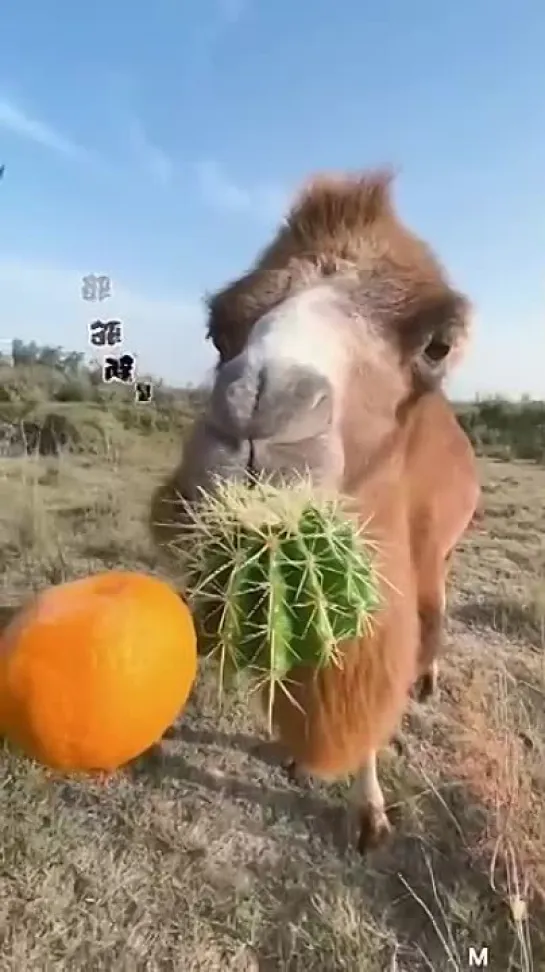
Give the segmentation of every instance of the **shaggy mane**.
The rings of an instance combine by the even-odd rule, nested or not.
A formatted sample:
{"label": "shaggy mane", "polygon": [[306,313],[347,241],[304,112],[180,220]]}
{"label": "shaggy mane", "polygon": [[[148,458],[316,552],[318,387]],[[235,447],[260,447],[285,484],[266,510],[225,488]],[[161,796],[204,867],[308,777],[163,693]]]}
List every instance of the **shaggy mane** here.
{"label": "shaggy mane", "polygon": [[250,271],[206,299],[209,311],[208,334],[222,355],[236,354],[244,344],[254,322],[295,291],[334,276],[345,279],[357,311],[388,325],[403,323],[406,339],[418,341],[425,322],[447,316],[457,332],[467,331],[467,301],[450,287],[443,269],[430,248],[400,221],[391,199],[392,172],[387,169],[347,176],[320,175],[313,178],[302,188],[272,242],[262,251]]}
{"label": "shaggy mane", "polygon": [[357,252],[361,240],[378,220],[395,218],[391,200],[390,187],[393,181],[393,174],[388,171],[379,171],[375,173],[358,176],[340,177],[324,175],[314,177],[302,190],[293,203],[286,222],[294,244],[306,249],[337,248],[342,238],[345,248],[350,237],[354,245],[353,250]]}

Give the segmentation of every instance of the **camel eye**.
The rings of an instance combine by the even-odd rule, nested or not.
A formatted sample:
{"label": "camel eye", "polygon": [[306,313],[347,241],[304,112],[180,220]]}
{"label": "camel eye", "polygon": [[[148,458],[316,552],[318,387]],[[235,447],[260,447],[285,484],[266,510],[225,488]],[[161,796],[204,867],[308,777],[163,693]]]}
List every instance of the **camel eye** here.
{"label": "camel eye", "polygon": [[425,357],[433,364],[438,364],[446,358],[451,349],[450,345],[440,339],[432,339],[426,347],[425,346],[424,353]]}
{"label": "camel eye", "polygon": [[220,362],[225,360],[228,356],[228,351],[227,344],[221,336],[214,333],[209,333],[206,339],[210,340],[218,354],[220,359]]}

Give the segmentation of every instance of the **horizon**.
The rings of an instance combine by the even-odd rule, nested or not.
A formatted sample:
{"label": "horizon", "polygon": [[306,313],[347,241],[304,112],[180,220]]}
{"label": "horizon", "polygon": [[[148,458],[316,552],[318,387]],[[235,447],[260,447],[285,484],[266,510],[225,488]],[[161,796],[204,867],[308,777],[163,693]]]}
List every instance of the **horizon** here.
{"label": "horizon", "polygon": [[[545,397],[534,397],[525,392],[519,394],[505,395],[500,392],[490,393],[477,393],[464,398],[457,397],[450,394],[449,399],[453,406],[477,405],[497,402],[501,403],[527,405],[545,405]],[[150,372],[143,373],[140,377],[144,381],[159,384],[162,390],[169,392],[199,392],[210,393],[212,389],[213,372],[211,368],[208,373],[201,376],[199,380],[179,383],[171,383],[157,375]],[[82,352],[85,356],[82,362],[83,367],[90,369],[102,367],[102,360],[98,357]],[[14,365],[12,361],[8,361],[11,367],[43,368],[52,370],[55,366],[38,361],[24,365]],[[5,363],[5,359],[10,358],[10,353],[2,349],[2,342],[0,342],[0,365]],[[53,349],[61,352],[63,356],[69,356],[74,353],[74,349],[59,347]],[[4,342],[5,346],[20,339],[14,338],[8,342]],[[132,386],[120,385],[120,388],[132,388]],[[36,341],[38,351],[42,347]]]}
{"label": "horizon", "polygon": [[[432,245],[456,287],[468,294],[477,311],[473,339],[467,359],[446,389],[455,402],[493,396],[545,400],[543,286],[544,221],[539,210],[545,167],[545,135],[537,125],[544,79],[545,8],[529,0],[521,13],[507,0],[439,9],[429,0],[410,10],[398,0],[388,0],[376,11],[364,11],[354,0],[294,8],[282,0],[273,9],[256,0],[206,0],[194,10],[162,0],[140,20],[126,0],[119,0],[114,12],[100,0],[91,18],[60,0],[55,20],[34,0],[21,0],[0,35],[0,189],[4,231],[0,237],[0,305],[7,332],[0,335],[89,353],[87,329],[93,317],[123,320],[127,350],[135,354],[141,367],[177,387],[205,382],[216,358],[205,338],[204,295],[244,272],[275,231],[295,191],[314,171],[351,171],[391,164],[398,171],[393,194],[402,219]],[[90,273],[111,278],[114,296],[96,304],[81,300],[81,280]]]}

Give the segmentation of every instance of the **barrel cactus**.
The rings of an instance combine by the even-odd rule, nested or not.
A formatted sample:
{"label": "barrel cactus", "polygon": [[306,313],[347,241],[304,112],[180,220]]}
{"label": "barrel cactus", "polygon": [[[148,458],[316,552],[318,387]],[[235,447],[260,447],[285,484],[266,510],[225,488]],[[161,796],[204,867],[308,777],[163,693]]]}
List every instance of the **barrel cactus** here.
{"label": "barrel cactus", "polygon": [[277,684],[288,691],[290,669],[303,665],[317,669],[330,664],[342,664],[342,641],[363,635],[380,603],[379,586],[373,555],[375,549],[356,520],[349,516],[338,499],[315,494],[305,482],[280,488],[264,481],[251,484],[221,483],[213,494],[202,493],[198,502],[186,507],[187,533],[177,545],[186,588],[197,617],[214,619],[208,631],[206,622],[200,633],[220,655],[222,671],[243,671],[270,685],[270,707]]}

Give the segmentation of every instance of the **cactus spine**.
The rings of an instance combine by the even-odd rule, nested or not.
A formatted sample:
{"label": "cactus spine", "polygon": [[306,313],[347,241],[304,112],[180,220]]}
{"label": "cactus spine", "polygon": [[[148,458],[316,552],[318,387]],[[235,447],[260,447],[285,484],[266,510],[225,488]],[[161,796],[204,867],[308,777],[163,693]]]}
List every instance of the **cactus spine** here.
{"label": "cactus spine", "polygon": [[210,634],[224,666],[246,671],[272,686],[288,679],[291,668],[301,665],[319,668],[332,663],[342,664],[338,643],[362,635],[380,603],[378,576],[373,564],[373,547],[353,520],[344,513],[338,500],[316,496],[305,483],[279,489],[263,481],[252,485],[220,484],[212,496],[203,493],[199,502],[186,510],[189,516],[187,533],[179,547],[182,571],[197,617],[213,617]]}

